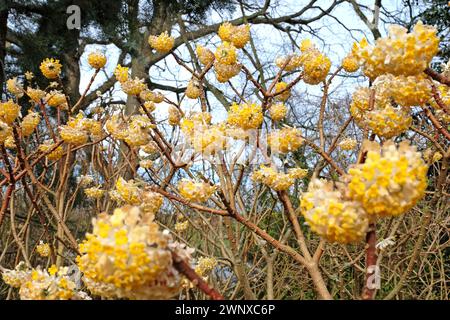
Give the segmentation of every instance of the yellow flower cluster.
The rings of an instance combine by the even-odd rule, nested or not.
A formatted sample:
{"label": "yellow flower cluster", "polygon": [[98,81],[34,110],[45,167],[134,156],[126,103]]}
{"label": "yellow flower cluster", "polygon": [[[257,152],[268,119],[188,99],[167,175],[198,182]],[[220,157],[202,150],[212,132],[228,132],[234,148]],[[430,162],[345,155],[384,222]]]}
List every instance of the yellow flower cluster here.
{"label": "yellow flower cluster", "polygon": [[113,138],[119,140],[123,140],[126,138],[127,134],[128,125],[126,121],[119,115],[118,114],[114,114],[111,118],[106,121],[105,126],[109,134],[111,134]]}
{"label": "yellow flower cluster", "polygon": [[59,60],[56,60],[52,58],[51,59],[47,58],[41,63],[40,68],[41,71],[44,76],[49,79],[54,79],[58,78],[61,72],[61,69],[62,65],[61,65]]}
{"label": "yellow flower cluster", "polygon": [[121,81],[121,85],[122,91],[129,95],[139,96],[141,92],[147,89],[147,85],[144,83],[144,79],[140,79],[136,77],[135,79],[128,79],[122,82]]}
{"label": "yellow flower cluster", "polygon": [[284,103],[275,103],[277,104],[272,104],[269,109],[269,114],[273,121],[279,121],[283,119],[286,115],[288,110],[287,109]]}
{"label": "yellow flower cluster", "polygon": [[180,127],[185,136],[196,152],[214,154],[218,150],[224,149],[226,141],[226,127],[222,124],[211,125],[211,114],[207,112],[196,112],[189,117],[182,120],[180,124]]}
{"label": "yellow flower cluster", "polygon": [[154,127],[147,116],[137,115],[133,115],[130,119],[127,130],[124,132],[125,136],[124,140],[128,145],[132,147],[136,147],[148,144],[150,140],[149,130]]}
{"label": "yellow flower cluster", "polygon": [[12,133],[12,129],[4,122],[0,120],[0,143],[5,143],[6,140],[10,137]]}
{"label": "yellow flower cluster", "polygon": [[273,152],[287,153],[289,152],[296,151],[302,144],[304,140],[301,135],[302,133],[300,129],[288,127],[284,127],[284,128],[277,130],[272,131],[268,136],[267,140],[268,144]]}
{"label": "yellow flower cluster", "polygon": [[197,264],[194,270],[199,275],[203,277],[207,275],[215,268],[217,264],[217,260],[214,258],[204,257],[202,257],[198,259]]}
{"label": "yellow flower cluster", "polygon": [[[46,156],[47,159],[52,161],[54,160],[58,160],[63,156],[64,152],[63,148],[62,146],[58,146],[52,151],[48,154]],[[55,144],[50,140],[45,140],[44,143],[39,146],[39,151],[43,152],[45,153],[54,148]]]}
{"label": "yellow flower cluster", "polygon": [[6,83],[7,90],[12,94],[16,96],[17,98],[21,98],[22,97],[24,93],[24,89],[23,88],[17,81],[17,77],[13,77],[15,78],[8,79]]}
{"label": "yellow flower cluster", "polygon": [[18,117],[20,113],[20,106],[17,104],[12,100],[7,100],[9,101],[0,103],[0,120],[8,124],[12,124]]}
{"label": "yellow flower cluster", "polygon": [[406,212],[416,204],[423,196],[427,185],[426,178],[427,167],[423,161],[419,152],[406,141],[400,143],[398,149],[392,141],[388,141],[381,148],[375,143],[367,144],[364,148],[368,150],[365,163],[356,165],[349,170],[348,177],[349,182],[348,186],[350,198],[361,203],[363,207],[369,215],[384,216],[396,216]]}
{"label": "yellow flower cluster", "polygon": [[165,31],[158,36],[150,35],[148,39],[148,42],[151,47],[157,51],[161,53],[166,53],[173,49],[174,43],[174,38],[170,36],[169,35],[167,31]]}
{"label": "yellow flower cluster", "polygon": [[369,110],[370,105],[371,89],[367,88],[360,88],[354,92],[350,106],[350,112],[359,126],[363,128],[366,126],[379,136],[389,138],[400,134],[407,130],[411,124],[412,120],[409,108],[400,106],[393,107],[390,100],[387,87],[386,86],[373,86],[374,94],[374,101],[372,109]]}
{"label": "yellow flower cluster", "polygon": [[30,110],[29,110],[28,114],[23,118],[21,123],[21,127],[22,137],[26,137],[30,136],[38,125],[41,119],[39,114]]}
{"label": "yellow flower cluster", "polygon": [[39,267],[35,269],[28,269],[23,263],[19,263],[17,267],[13,270],[7,270],[2,273],[3,279],[8,285],[19,289],[19,295],[21,300],[88,300],[92,299],[84,292],[78,290],[75,283],[67,274],[69,268],[65,267],[59,269],[53,266],[47,270],[43,270]]}
{"label": "yellow flower cluster", "polygon": [[310,228],[328,241],[332,242],[347,243],[356,242],[362,240],[366,233],[369,221],[365,212],[357,202],[345,200],[342,195],[342,192],[334,189],[332,182],[328,182],[322,179],[313,178],[310,183],[307,192],[303,193],[300,204],[301,212]]}
{"label": "yellow flower cluster", "polygon": [[88,62],[91,67],[95,69],[100,69],[104,67],[107,61],[107,59],[105,55],[99,52],[93,52],[88,55]]}
{"label": "yellow flower cluster", "polygon": [[218,34],[222,41],[226,42],[230,42],[237,48],[243,48],[247,43],[250,39],[250,25],[248,24],[243,25],[239,26],[233,26],[230,22],[225,22],[219,27]]}
{"label": "yellow flower cluster", "polygon": [[29,87],[27,87],[26,95],[34,102],[36,103],[40,103],[42,98],[46,95],[44,90],[36,89]]}
{"label": "yellow flower cluster", "polygon": [[155,103],[160,103],[164,101],[164,95],[160,92],[156,91],[152,91],[147,89],[141,92],[140,95],[139,95],[142,100]]}
{"label": "yellow flower cluster", "polygon": [[188,98],[192,99],[196,99],[200,97],[202,92],[202,86],[200,82],[195,79],[191,79],[193,80],[190,80],[187,86],[185,93]]}
{"label": "yellow flower cluster", "polygon": [[261,105],[254,103],[240,103],[242,104],[233,103],[230,107],[228,114],[228,118],[227,122],[233,126],[239,127],[245,130],[252,129],[256,129],[260,127],[263,121],[263,116],[262,109]]}
{"label": "yellow flower cluster", "polygon": [[281,68],[285,66],[284,70],[290,72],[288,71],[293,71],[300,67],[302,64],[302,60],[300,55],[295,54],[290,56],[280,57],[275,60],[275,65],[276,63],[277,67]]}
{"label": "yellow flower cluster", "polygon": [[287,173],[278,172],[277,170],[271,167],[267,166],[261,166],[261,168],[253,173],[252,180],[257,182],[261,182],[264,184],[277,191],[287,190],[290,186],[294,184],[295,179],[299,179],[303,178],[307,175],[308,171],[307,169],[295,168],[289,169]]}
{"label": "yellow flower cluster", "polygon": [[101,123],[93,119],[89,119],[84,117],[82,113],[80,113],[74,118],[70,118],[66,125],[60,127],[60,134],[62,138],[65,142],[70,143],[76,145],[80,145],[86,143],[88,138],[89,133],[93,138],[99,138],[102,134],[102,127]]}
{"label": "yellow flower cluster", "polygon": [[48,257],[50,254],[50,247],[48,243],[43,243],[42,239],[39,244],[36,246],[36,250],[39,255],[43,257]]}
{"label": "yellow flower cluster", "polygon": [[105,190],[103,190],[98,187],[91,187],[85,189],[84,192],[88,198],[98,199],[102,197],[105,193]]}
{"label": "yellow flower cluster", "polygon": [[59,107],[64,110],[68,108],[66,96],[60,91],[56,90],[52,90],[52,91],[46,94],[45,99],[48,106],[53,107]]}
{"label": "yellow flower cluster", "polygon": [[10,286],[14,288],[18,288],[30,278],[31,274],[30,270],[27,267],[23,261],[20,261],[16,266],[14,270],[6,269],[2,272],[2,278],[5,283]]}
{"label": "yellow flower cluster", "polygon": [[[436,84],[437,92],[440,98],[444,105],[449,106],[450,106],[450,87],[442,84],[438,84],[437,86]],[[437,104],[433,96],[428,102],[434,109],[439,110],[442,108]]]}
{"label": "yellow flower cluster", "polygon": [[303,40],[300,47],[301,47],[302,54],[300,58],[300,62],[303,68],[304,75],[303,77],[303,81],[308,84],[315,85],[321,82],[325,79],[328,74],[329,70],[331,66],[331,62],[329,58],[320,52],[310,40]]}
{"label": "yellow flower cluster", "polygon": [[212,117],[210,113],[208,112],[195,112],[186,118],[183,118],[180,123],[180,127],[183,133],[188,136],[190,137],[195,133],[194,131],[200,130],[202,126],[209,125],[211,124]]}
{"label": "yellow flower cluster", "polygon": [[88,139],[88,134],[87,136],[86,132],[79,128],[75,128],[68,126],[61,126],[60,134],[62,139],[67,143],[69,143],[78,146],[76,145],[81,145],[86,143]]}
{"label": "yellow flower cluster", "polygon": [[223,83],[228,81],[233,77],[237,75],[238,75],[241,70],[241,65],[237,64],[239,63],[231,64],[231,65],[219,63],[220,62],[216,61],[214,63],[214,71],[216,75],[217,79],[220,83]]}
{"label": "yellow flower cluster", "polygon": [[129,73],[128,75],[129,68],[127,67],[123,67],[119,64],[118,64],[115,69],[114,74],[117,80],[121,83],[123,83],[127,81],[129,77]]}
{"label": "yellow flower cluster", "polygon": [[199,45],[197,45],[196,50],[200,63],[204,64],[202,65],[207,65],[211,63],[215,60],[215,56],[213,52],[207,48],[203,46]]}
{"label": "yellow flower cluster", "polygon": [[119,140],[123,140],[131,147],[137,147],[145,145],[149,143],[150,138],[149,131],[153,126],[150,120],[147,116],[139,115],[133,115],[126,121],[117,114],[116,114],[106,121],[105,126],[107,130],[115,139]]}
{"label": "yellow flower cluster", "polygon": [[137,207],[125,206],[114,211],[113,216],[103,213],[93,220],[93,229],[92,233],[87,234],[86,238],[80,246],[81,255],[77,257],[77,263],[80,269],[84,274],[83,280],[89,290],[94,294],[106,298],[151,299],[169,299],[178,293],[180,289],[180,278],[173,266],[170,245],[171,239],[168,232],[161,232],[155,222],[153,213],[144,212]]}
{"label": "yellow flower cluster", "polygon": [[121,177],[120,176],[116,182],[116,190],[122,201],[128,204],[133,205],[139,205],[141,202],[141,190],[136,184],[133,180],[126,181],[126,180]]}
{"label": "yellow flower cluster", "polygon": [[419,21],[414,27],[412,32],[408,33],[406,28],[398,25],[394,25],[390,27],[388,37],[377,39],[374,46],[368,44],[366,39],[354,44],[352,52],[364,62],[364,74],[373,80],[380,75],[387,73],[395,75],[417,75],[423,72],[438,51],[439,39],[437,36],[437,31],[434,27],[425,25]]}
{"label": "yellow flower cluster", "polygon": [[12,150],[16,149],[16,146],[14,137],[11,134],[5,141],[4,143],[5,147]]}
{"label": "yellow flower cluster", "polygon": [[342,68],[347,72],[351,73],[356,72],[359,68],[359,61],[357,57],[353,54],[349,54],[343,59],[342,64]]}
{"label": "yellow flower cluster", "polygon": [[412,118],[410,114],[410,110],[400,107],[394,107],[388,104],[383,108],[378,108],[368,112],[366,115],[366,119],[365,122],[370,129],[377,135],[388,139],[398,135],[406,131],[410,127],[412,122]]}
{"label": "yellow flower cluster", "polygon": [[398,104],[405,107],[412,106],[422,106],[432,97],[431,82],[424,75],[406,76],[401,75],[399,76],[394,76],[387,74],[378,77],[374,84],[377,87],[382,87],[385,94],[391,97]]}
{"label": "yellow flower cluster", "polygon": [[236,64],[237,60],[237,56],[236,49],[231,43],[227,42],[223,42],[216,50],[215,55],[215,57],[218,63],[226,65],[232,65]]}
{"label": "yellow flower cluster", "polygon": [[180,233],[181,233],[187,230],[189,226],[189,221],[188,220],[181,222],[177,222],[174,227],[175,231],[179,232]]}
{"label": "yellow flower cluster", "polygon": [[187,179],[182,179],[178,184],[178,189],[181,196],[189,201],[202,202],[206,202],[216,190],[216,187],[208,184],[204,182],[197,182]]}
{"label": "yellow flower cluster", "polygon": [[173,126],[177,126],[180,122],[181,118],[181,114],[179,110],[174,106],[170,105],[168,111],[168,121],[169,125]]}
{"label": "yellow flower cluster", "polygon": [[140,149],[144,152],[151,155],[157,153],[159,150],[159,148],[157,144],[153,141],[152,141],[147,144],[142,146],[141,147]]}
{"label": "yellow flower cluster", "polygon": [[339,147],[343,150],[352,150],[356,147],[357,143],[356,139],[346,138],[339,142]]}
{"label": "yellow flower cluster", "polygon": [[275,86],[275,93],[277,93],[277,95],[275,97],[276,99],[284,102],[285,101],[290,97],[291,93],[290,89],[285,90],[288,86],[289,85],[285,82],[278,82]]}

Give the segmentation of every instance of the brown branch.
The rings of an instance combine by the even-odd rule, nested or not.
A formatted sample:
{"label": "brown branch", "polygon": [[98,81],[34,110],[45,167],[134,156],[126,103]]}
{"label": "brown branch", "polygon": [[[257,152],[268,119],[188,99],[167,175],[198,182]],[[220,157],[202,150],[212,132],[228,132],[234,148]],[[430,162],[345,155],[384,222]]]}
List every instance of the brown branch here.
{"label": "brown branch", "polygon": [[174,267],[181,273],[185,276],[195,285],[203,292],[207,295],[213,300],[224,300],[223,296],[213,288],[209,287],[209,285],[190,267],[188,263],[181,258],[174,252],[172,252],[172,256]]}
{"label": "brown branch", "polygon": [[448,77],[446,77],[442,74],[441,74],[430,68],[426,68],[424,71],[424,73],[428,75],[435,80],[439,82],[448,86],[450,86],[450,78]]}

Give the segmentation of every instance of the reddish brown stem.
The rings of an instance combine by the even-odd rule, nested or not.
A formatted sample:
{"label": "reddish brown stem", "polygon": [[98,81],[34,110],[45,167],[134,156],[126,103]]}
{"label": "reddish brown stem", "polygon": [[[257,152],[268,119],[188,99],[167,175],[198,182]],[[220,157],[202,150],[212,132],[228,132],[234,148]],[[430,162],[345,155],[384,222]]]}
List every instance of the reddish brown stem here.
{"label": "reddish brown stem", "polygon": [[442,135],[446,137],[447,140],[450,140],[450,134],[436,118],[433,114],[428,108],[424,107],[424,111],[427,116],[431,121],[433,125]]}
{"label": "reddish brown stem", "polygon": [[213,300],[224,300],[223,296],[213,288],[212,288],[192,269],[189,264],[179,257],[176,253],[172,252],[172,256],[174,267],[181,273],[189,279],[199,289],[207,295]]}
{"label": "reddish brown stem", "polygon": [[426,68],[424,72],[432,78],[437,81],[448,86],[450,86],[450,78],[443,75],[430,68]]}
{"label": "reddish brown stem", "polygon": [[367,232],[366,239],[367,248],[366,251],[366,262],[365,260],[366,268],[366,274],[365,285],[362,294],[362,300],[370,300],[374,299],[376,288],[371,285],[373,275],[376,271],[375,267],[377,263],[376,240],[376,226],[374,222],[369,225],[369,231]]}

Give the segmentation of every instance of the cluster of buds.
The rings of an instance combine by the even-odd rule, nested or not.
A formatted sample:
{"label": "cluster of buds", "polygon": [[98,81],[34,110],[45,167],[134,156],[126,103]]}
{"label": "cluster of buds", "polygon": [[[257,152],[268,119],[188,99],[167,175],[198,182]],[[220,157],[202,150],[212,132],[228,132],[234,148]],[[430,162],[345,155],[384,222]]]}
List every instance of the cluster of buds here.
{"label": "cluster of buds", "polygon": [[31,135],[34,131],[40,122],[41,119],[39,114],[30,110],[29,110],[28,114],[22,119],[21,126],[22,137],[27,137]]}
{"label": "cluster of buds", "polygon": [[349,197],[354,200],[360,202],[362,206],[369,215],[374,216],[396,216],[404,213],[414,206],[423,196],[427,185],[426,172],[427,174],[427,167],[421,157],[420,153],[406,141],[402,142],[398,148],[392,141],[388,141],[381,147],[375,143],[366,143],[363,149],[367,150],[366,163],[354,165],[349,171],[348,176],[348,181]]}
{"label": "cluster of buds", "polygon": [[[46,140],[39,146],[38,150],[45,153],[49,152],[46,156],[47,159],[51,161],[58,160],[64,155],[64,150],[62,146],[61,145],[55,148],[55,144],[56,145],[53,141],[54,140]],[[50,152],[48,151],[53,150]]]}
{"label": "cluster of buds", "polygon": [[339,142],[339,147],[343,150],[348,150],[346,151],[352,150],[356,147],[357,143],[358,142],[354,139],[350,138],[346,138]]}
{"label": "cluster of buds", "polygon": [[222,41],[226,42],[230,42],[237,48],[241,49],[247,44],[250,39],[250,25],[248,24],[243,25],[239,26],[233,26],[230,22],[225,22],[219,27],[218,34]]}
{"label": "cluster of buds", "polygon": [[0,103],[0,120],[9,125],[11,124],[19,117],[20,113],[20,106],[12,100],[8,100],[8,101]]}
{"label": "cluster of buds", "polygon": [[140,79],[136,77],[134,78],[136,79],[128,79],[122,82],[121,81],[121,85],[122,91],[129,95],[135,96],[139,96],[141,92],[147,89],[147,85],[145,84],[144,79]]}
{"label": "cluster of buds", "polygon": [[275,86],[275,92],[276,96],[275,97],[276,99],[284,102],[285,101],[290,97],[291,93],[290,89],[287,89],[288,85],[286,82],[278,82]]}
{"label": "cluster of buds", "polygon": [[66,125],[60,127],[60,134],[62,139],[67,143],[75,145],[81,145],[86,143],[90,134],[94,138],[99,138],[102,134],[102,127],[101,123],[93,119],[89,119],[84,117],[81,112],[74,118],[70,118]]}
{"label": "cluster of buds", "polygon": [[330,242],[347,243],[357,242],[363,239],[366,233],[369,222],[368,218],[365,212],[358,202],[346,200],[341,190],[334,188],[333,183],[325,180],[313,178],[310,183],[307,191],[302,194],[300,205],[302,215],[305,217],[306,222],[312,230]]}
{"label": "cluster of buds", "polygon": [[373,80],[382,74],[389,73],[397,76],[402,75],[408,76],[421,74],[429,64],[438,51],[439,47],[439,41],[436,28],[425,25],[419,21],[414,27],[412,32],[408,33],[406,28],[398,25],[394,25],[390,27],[388,37],[377,39],[374,46],[368,44],[366,38],[353,45],[353,54],[363,61],[364,70],[364,74]]}
{"label": "cluster of buds", "polygon": [[102,197],[106,192],[106,191],[97,186],[93,186],[95,187],[92,187],[84,189],[84,192],[88,198],[98,199]]}
{"label": "cluster of buds", "polygon": [[52,107],[59,108],[63,110],[69,109],[68,108],[67,100],[65,94],[58,90],[53,90],[46,94],[45,99],[46,102],[48,106]]}
{"label": "cluster of buds", "polygon": [[267,139],[268,144],[273,152],[287,153],[295,151],[299,149],[303,142],[302,133],[300,129],[288,127],[284,127],[284,128],[277,130],[272,131],[268,136]]}
{"label": "cluster of buds", "polygon": [[217,61],[215,61],[214,64],[214,71],[216,75],[217,79],[220,83],[224,83],[228,81],[233,77],[239,74],[241,70],[241,65],[237,63],[233,64],[224,64]]}
{"label": "cluster of buds", "polygon": [[39,244],[36,247],[36,251],[39,255],[43,257],[47,257],[49,256],[51,251],[48,243],[45,243],[41,240]]}
{"label": "cluster of buds", "polygon": [[61,65],[59,60],[56,60],[52,58],[50,59],[48,58],[41,62],[40,69],[42,73],[47,79],[52,79],[50,80],[56,79],[58,78],[61,72],[62,65]]}
{"label": "cluster of buds", "polygon": [[328,74],[329,70],[331,66],[331,62],[329,58],[320,52],[310,40],[303,40],[300,47],[302,52],[302,54],[300,58],[300,62],[304,72],[303,81],[308,84],[314,85],[318,84],[324,80]]}
{"label": "cluster of buds", "polygon": [[286,115],[288,110],[284,103],[275,103],[270,106],[269,111],[270,116],[273,121],[279,121],[283,119]]}
{"label": "cluster of buds", "polygon": [[343,59],[342,64],[342,68],[347,72],[351,73],[355,72],[359,69],[360,65],[359,64],[359,60],[354,54],[350,53]]}
{"label": "cluster of buds", "polygon": [[275,64],[278,66],[276,67],[283,68],[284,65],[284,70],[289,72],[293,71],[301,67],[301,64],[302,60],[300,55],[294,54],[295,55],[279,57],[275,60]]}
{"label": "cluster of buds", "polygon": [[207,48],[203,46],[199,45],[197,45],[196,50],[196,52],[200,62],[201,63],[204,65],[208,65],[214,61],[215,60],[215,56],[213,52]]}
{"label": "cluster of buds", "polygon": [[192,99],[196,99],[200,97],[202,93],[202,87],[201,83],[197,80],[195,79],[191,79],[193,80],[190,80],[187,86],[185,93],[188,98]]}
{"label": "cluster of buds", "polygon": [[267,166],[261,166],[261,168],[253,173],[252,178],[254,181],[261,182],[264,184],[277,191],[287,190],[290,186],[294,184],[295,179],[299,179],[303,178],[307,175],[308,171],[307,169],[295,168],[289,169],[287,173],[278,172],[277,170],[271,167]]}
{"label": "cluster of buds", "polygon": [[93,232],[86,235],[86,239],[79,247],[81,255],[77,257],[77,264],[84,275],[83,280],[89,290],[94,294],[106,298],[149,299],[170,299],[180,291],[180,276],[173,266],[171,247],[172,240],[169,233],[165,231],[161,232],[157,224],[154,220],[154,212],[144,211],[138,207],[126,206],[115,209],[113,215],[103,213],[93,220]]}
{"label": "cluster of buds", "polygon": [[166,31],[157,36],[151,35],[150,35],[148,39],[148,42],[150,46],[158,52],[161,53],[166,53],[172,50],[175,41],[173,37],[169,36],[168,32]]}
{"label": "cluster of buds", "polygon": [[119,64],[118,64],[115,69],[114,74],[118,82],[122,83],[126,82],[129,78],[129,73],[128,75],[129,69],[128,67],[124,67]]}
{"label": "cluster of buds", "polygon": [[[367,126],[368,128],[381,137],[390,138],[399,135],[408,129],[411,124],[412,120],[410,113],[410,108],[399,106],[394,107],[391,102],[391,98],[389,95],[389,91],[385,86],[380,84],[381,85],[374,85],[372,89],[366,88],[358,88],[353,94],[350,106],[350,112],[359,126],[363,128]],[[373,106],[370,105],[371,97],[373,94]]]}
{"label": "cluster of buds", "polygon": [[6,85],[7,91],[14,95],[15,97],[20,98],[24,95],[24,90],[21,84],[17,81],[17,77],[12,77],[14,78],[9,79],[6,81]]}
{"label": "cluster of buds", "polygon": [[45,91],[44,91],[40,89],[29,87],[27,87],[26,94],[30,99],[31,102],[37,103],[41,103],[41,101],[46,95]]}
{"label": "cluster of buds", "polygon": [[216,190],[217,188],[208,184],[204,182],[198,182],[187,179],[182,179],[178,184],[178,188],[180,195],[189,201],[202,202],[206,202]]}
{"label": "cluster of buds", "polygon": [[228,114],[228,118],[227,122],[233,126],[239,127],[245,130],[252,129],[256,129],[260,127],[263,121],[263,116],[262,109],[261,105],[254,103],[244,103],[240,104],[234,103],[230,107]]}
{"label": "cluster of buds", "polygon": [[131,147],[138,147],[146,145],[150,142],[150,129],[154,127],[150,120],[147,116],[139,115],[132,115],[129,119],[125,119],[117,114],[106,121],[105,126],[107,130],[115,139],[124,141]]}
{"label": "cluster of buds", "polygon": [[19,295],[21,300],[92,300],[85,292],[79,290],[75,282],[68,274],[68,267],[58,268],[54,265],[47,270],[43,270],[39,267],[35,269],[27,268],[23,262],[18,264],[14,270],[7,270],[2,273],[3,280],[12,287],[19,288]]}
{"label": "cluster of buds", "polygon": [[107,61],[107,59],[105,55],[99,52],[93,52],[88,55],[88,62],[91,67],[98,70],[104,67]]}

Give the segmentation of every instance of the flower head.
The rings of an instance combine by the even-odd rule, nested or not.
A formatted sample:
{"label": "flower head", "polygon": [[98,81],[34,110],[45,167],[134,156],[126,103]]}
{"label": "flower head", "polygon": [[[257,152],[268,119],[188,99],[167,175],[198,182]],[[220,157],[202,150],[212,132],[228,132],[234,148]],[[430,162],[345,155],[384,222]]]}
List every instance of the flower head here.
{"label": "flower head", "polygon": [[165,31],[158,36],[150,35],[148,39],[148,42],[152,48],[159,52],[164,53],[166,53],[173,49],[174,43],[174,38],[170,36],[169,35],[167,31]]}
{"label": "flower head", "polygon": [[46,78],[50,79],[54,79],[58,78],[61,72],[61,69],[62,65],[61,65],[59,60],[56,60],[52,58],[51,59],[47,58],[41,63],[40,68],[41,71]]}
{"label": "flower head", "polygon": [[309,184],[308,191],[302,194],[300,205],[301,212],[310,228],[328,241],[342,243],[348,243],[357,242],[363,239],[368,228],[369,220],[366,213],[358,202],[346,200],[340,190],[334,188],[332,183],[314,178]]}
{"label": "flower head", "polygon": [[91,67],[95,69],[100,69],[104,67],[107,61],[107,59],[105,55],[99,52],[93,52],[88,55],[88,62]]}

